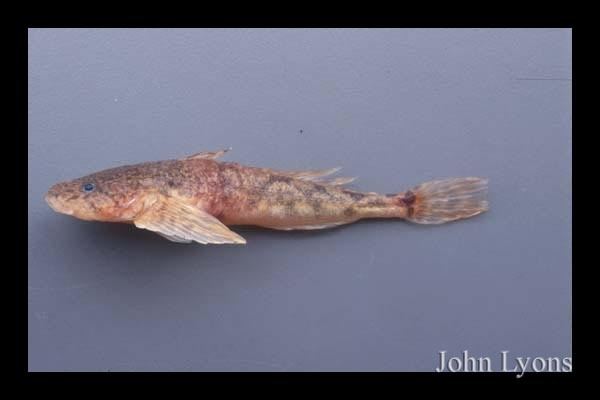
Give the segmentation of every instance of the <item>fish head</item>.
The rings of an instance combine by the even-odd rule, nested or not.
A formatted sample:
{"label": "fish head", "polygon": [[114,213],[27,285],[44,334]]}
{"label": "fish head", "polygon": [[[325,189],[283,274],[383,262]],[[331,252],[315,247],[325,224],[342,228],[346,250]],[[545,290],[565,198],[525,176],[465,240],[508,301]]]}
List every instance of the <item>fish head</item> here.
{"label": "fish head", "polygon": [[140,214],[148,201],[148,197],[145,192],[141,192],[138,185],[132,184],[132,180],[125,174],[109,170],[72,180],[58,183],[50,187],[45,196],[45,200],[54,211],[75,217],[83,220],[94,221],[123,222],[130,221]]}

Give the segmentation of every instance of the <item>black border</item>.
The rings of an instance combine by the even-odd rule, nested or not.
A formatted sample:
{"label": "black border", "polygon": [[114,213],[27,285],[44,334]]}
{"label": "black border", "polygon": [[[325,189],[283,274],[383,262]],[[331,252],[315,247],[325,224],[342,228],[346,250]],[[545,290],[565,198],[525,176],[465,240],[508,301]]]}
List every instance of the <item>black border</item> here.
{"label": "black border", "polygon": [[[573,188],[573,204],[575,208],[575,186],[576,156],[575,124],[576,86],[575,72],[580,61],[576,54],[575,38],[579,38],[579,30],[570,11],[565,13],[564,4],[551,13],[550,8],[536,9],[528,13],[520,4],[511,12],[498,12],[475,15],[469,12],[455,14],[455,8],[430,10],[421,14],[406,12],[387,12],[373,13],[368,11],[352,13],[346,10],[327,14],[323,13],[295,12],[277,15],[267,12],[246,12],[238,8],[233,12],[181,13],[177,14],[142,12],[123,12],[117,13],[95,12],[69,13],[36,9],[9,20],[13,36],[9,56],[15,69],[14,109],[11,115],[18,135],[8,135],[15,142],[8,152],[16,161],[9,161],[8,169],[14,185],[23,196],[11,196],[11,217],[15,218],[12,253],[15,263],[9,263],[10,277],[5,283],[16,292],[12,298],[17,302],[10,310],[15,326],[11,358],[13,383],[33,383],[43,385],[69,383],[95,384],[100,383],[123,384],[127,383],[142,384],[152,387],[165,383],[213,384],[224,388],[232,384],[251,385],[268,383],[273,384],[330,384],[352,388],[365,385],[372,387],[397,387],[408,382],[425,383],[429,382],[442,383],[460,381],[518,383],[565,382],[572,383],[580,374],[579,353],[575,338],[581,331],[575,328],[575,319],[580,318],[574,307],[582,305],[575,297],[575,280],[580,280],[573,268],[573,325],[572,356],[575,361],[572,373],[561,374],[545,373],[528,373],[519,380],[513,374],[493,373],[479,374],[457,373],[319,373],[33,373],[27,372],[27,306],[28,302],[27,281],[27,207],[27,165],[28,71],[27,56],[28,46],[27,29],[31,27],[273,27],[475,27],[558,27],[573,28]],[[575,234],[573,230],[573,267],[575,263]],[[573,218],[573,229],[577,225]]]}

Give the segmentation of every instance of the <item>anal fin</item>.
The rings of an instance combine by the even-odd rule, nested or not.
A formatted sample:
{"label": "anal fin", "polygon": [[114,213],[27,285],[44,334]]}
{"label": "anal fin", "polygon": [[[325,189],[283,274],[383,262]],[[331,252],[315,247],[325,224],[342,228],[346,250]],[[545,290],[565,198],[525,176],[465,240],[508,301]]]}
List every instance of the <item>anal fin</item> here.
{"label": "anal fin", "polygon": [[342,222],[337,222],[318,224],[297,225],[289,226],[283,226],[279,227],[277,226],[273,226],[269,227],[270,229],[290,231],[291,230],[317,230],[331,228],[349,223],[349,222],[344,221]]}

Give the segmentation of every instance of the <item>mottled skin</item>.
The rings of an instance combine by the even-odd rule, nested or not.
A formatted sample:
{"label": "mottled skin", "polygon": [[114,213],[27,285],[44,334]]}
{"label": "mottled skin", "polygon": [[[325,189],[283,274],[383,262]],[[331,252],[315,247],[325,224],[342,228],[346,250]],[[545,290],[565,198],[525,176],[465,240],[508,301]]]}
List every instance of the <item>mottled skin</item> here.
{"label": "mottled skin", "polygon": [[225,224],[232,225],[244,224],[283,229],[318,227],[322,225],[350,223],[362,218],[375,217],[402,217],[406,211],[406,207],[393,198],[372,193],[361,193],[344,189],[340,187],[295,178],[267,169],[245,167],[232,163],[220,163],[220,175],[222,182],[221,201],[213,211]]}
{"label": "mottled skin", "polygon": [[[166,197],[177,197],[211,214],[227,225],[254,225],[278,229],[313,229],[353,222],[362,218],[402,218],[408,215],[415,198],[411,191],[393,195],[383,195],[351,191],[338,186],[296,178],[283,171],[242,166],[236,163],[220,162],[210,159],[200,158],[151,162],[109,169],[70,181],[54,185],[46,196],[47,203],[57,211],[87,220],[122,222],[131,222],[155,203]],[[88,194],[81,188],[87,183],[94,183],[94,190]]]}
{"label": "mottled skin", "polygon": [[134,223],[137,228],[149,230],[177,243],[245,244],[247,240],[230,229],[226,225],[253,225],[277,229],[321,229],[353,222],[362,218],[402,218],[420,224],[437,224],[473,216],[488,209],[486,197],[487,180],[473,177],[453,178],[426,182],[403,193],[384,195],[346,190],[343,185],[350,182],[350,178],[327,178],[338,169],[301,171],[276,171],[271,169],[248,167],[237,164],[215,161],[228,150],[215,152],[203,152],[177,160],[144,163],[110,169],[52,186],[46,196],[46,201],[56,211],[86,220]]}

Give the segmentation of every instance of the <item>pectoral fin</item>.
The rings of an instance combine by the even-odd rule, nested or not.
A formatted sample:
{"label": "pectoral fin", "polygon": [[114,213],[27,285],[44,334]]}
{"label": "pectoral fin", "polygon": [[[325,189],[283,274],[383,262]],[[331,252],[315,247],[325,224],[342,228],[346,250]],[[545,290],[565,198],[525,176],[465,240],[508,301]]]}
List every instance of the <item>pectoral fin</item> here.
{"label": "pectoral fin", "polygon": [[173,197],[160,199],[149,209],[134,221],[136,227],[153,231],[174,241],[183,242],[194,241],[204,244],[212,243],[217,244],[231,243],[240,244],[246,244],[245,239],[229,229],[216,218],[208,213],[189,204],[184,200]]}
{"label": "pectoral fin", "polygon": [[155,232],[159,235],[165,238],[170,241],[177,243],[185,243],[185,244],[193,242],[191,241],[193,240],[185,239],[184,239],[178,236],[174,236],[165,234],[160,232]]}

